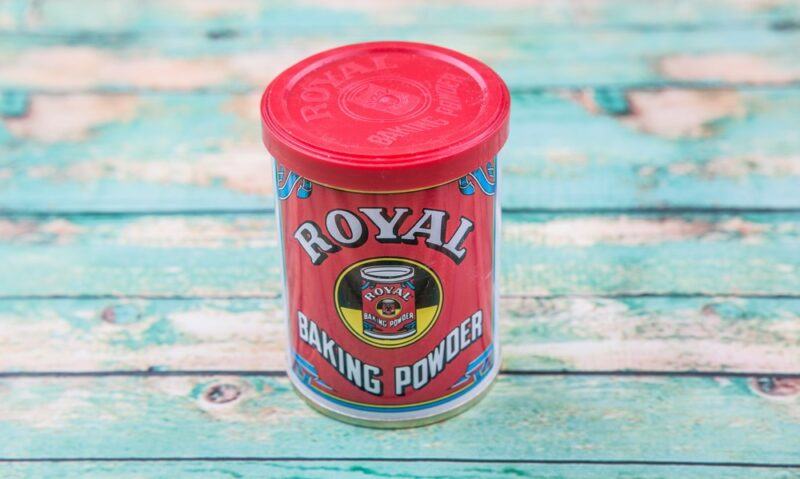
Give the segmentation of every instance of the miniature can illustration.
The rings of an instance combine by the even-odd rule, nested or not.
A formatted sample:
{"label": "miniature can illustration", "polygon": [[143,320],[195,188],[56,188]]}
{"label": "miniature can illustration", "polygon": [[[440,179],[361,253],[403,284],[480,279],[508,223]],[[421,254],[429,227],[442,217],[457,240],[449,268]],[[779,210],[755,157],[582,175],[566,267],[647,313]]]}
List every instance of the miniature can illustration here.
{"label": "miniature can illustration", "polygon": [[496,272],[499,213],[497,156],[508,135],[510,96],[501,78],[484,63],[449,49],[410,42],[376,42],[345,46],[314,55],[285,70],[266,88],[261,105],[264,143],[274,159],[276,212],[283,263],[283,298],[288,330],[288,377],[299,394],[318,410],[347,422],[378,427],[408,427],[438,421],[464,410],[484,395],[499,369]]}
{"label": "miniature can illustration", "polygon": [[401,339],[414,335],[416,331],[416,302],[414,292],[414,270],[413,266],[395,265],[369,266],[360,268],[360,273],[362,282],[361,289],[362,328],[365,335],[377,339]]}

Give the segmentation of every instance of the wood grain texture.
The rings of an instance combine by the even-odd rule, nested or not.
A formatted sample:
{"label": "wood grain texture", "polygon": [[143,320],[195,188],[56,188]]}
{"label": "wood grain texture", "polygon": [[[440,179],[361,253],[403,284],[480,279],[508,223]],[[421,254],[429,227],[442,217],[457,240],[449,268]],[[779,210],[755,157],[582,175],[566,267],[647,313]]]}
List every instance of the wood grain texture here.
{"label": "wood grain texture", "polygon": [[[0,380],[4,406],[0,411],[0,450],[4,458],[61,457],[247,457],[410,458],[559,459],[583,460],[636,458],[645,461],[686,461],[790,463],[798,462],[797,444],[800,439],[800,397],[796,382],[777,388],[773,380],[765,379],[558,377],[501,376],[485,401],[455,419],[421,429],[387,431],[358,428],[329,419],[308,408],[294,393],[285,377],[198,377],[17,378]],[[225,395],[217,392],[224,384]]]}
{"label": "wood grain texture", "polygon": [[[0,0],[0,282],[0,477],[21,477],[408,477],[664,478],[671,477],[800,478],[800,194],[800,137],[795,133],[800,107],[800,4],[792,0],[654,0],[455,1],[201,0],[75,0]],[[379,38],[414,39],[455,47],[491,63],[514,90],[513,134],[502,156],[504,216],[500,319],[505,369],[487,400],[459,418],[422,429],[386,432],[356,428],[323,418],[304,405],[281,374],[284,344],[270,174],[258,129],[257,94],[275,74],[301,57],[329,46]],[[207,374],[211,370],[237,370],[239,374]]]}
{"label": "wood grain texture", "polygon": [[440,463],[423,462],[401,463],[393,460],[382,462],[354,461],[254,461],[243,461],[117,462],[49,463],[0,464],[0,473],[7,479],[20,479],[34,477],[39,479],[92,478],[137,479],[153,477],[219,479],[244,478],[297,479],[364,479],[387,478],[410,479],[486,479],[509,478],[563,479],[655,479],[697,477],[716,479],[796,479],[800,474],[795,468],[719,467],[652,466],[632,465],[585,465],[522,464],[514,463],[486,464]]}
{"label": "wood grain texture", "polygon": [[[32,32],[44,34],[62,34],[74,32],[134,32],[138,34],[174,34],[195,31],[207,32],[212,36],[223,36],[251,30],[279,31],[300,29],[312,32],[334,29],[357,22],[395,27],[413,25],[439,29],[453,29],[478,23],[511,27],[546,28],[707,28],[730,28],[745,25],[785,28],[789,21],[800,16],[800,7],[792,0],[657,0],[644,3],[634,0],[553,0],[545,2],[522,2],[514,0],[500,0],[487,4],[478,0],[437,2],[433,3],[420,0],[372,2],[350,1],[305,0],[289,3],[273,0],[194,0],[190,1],[122,0],[111,3],[100,0],[83,0],[66,3],[56,0],[22,1],[6,1],[0,5],[0,29],[11,32]],[[84,11],[91,11],[94,15],[83,15]]]}
{"label": "wood grain texture", "polygon": [[299,59],[322,50],[343,44],[383,39],[414,40],[455,48],[482,60],[497,70],[512,89],[519,90],[535,87],[654,86],[685,84],[708,86],[733,85],[795,85],[800,77],[799,60],[800,31],[793,29],[740,28],[717,30],[590,30],[572,29],[556,30],[488,28],[491,24],[476,23],[451,31],[414,26],[394,28],[370,24],[354,23],[336,32],[289,30],[282,32],[249,32],[229,38],[210,38],[202,32],[173,35],[110,35],[76,34],[51,36],[16,34],[0,36],[0,88],[53,92],[122,91],[261,91],[272,77]]}
{"label": "wood grain texture", "polygon": [[[618,295],[622,294],[795,295],[800,287],[800,225],[796,214],[714,215],[656,215],[610,216],[509,213],[503,219],[500,288],[504,294],[551,295],[575,294]],[[0,279],[0,291],[4,297],[69,295],[168,296],[185,295],[204,297],[259,296],[274,297],[279,294],[279,256],[272,217],[267,215],[90,216],[9,218],[0,221],[0,261],[5,269]]]}
{"label": "wood grain texture", "polygon": [[[519,371],[693,371],[783,373],[800,371],[800,299],[740,298],[602,298],[580,297],[546,298],[510,298],[501,300],[500,327],[504,369]],[[163,371],[282,371],[285,366],[285,320],[279,299],[115,299],[0,300],[0,352],[0,372]]]}
{"label": "wood grain texture", "polygon": [[[578,91],[554,90],[515,94],[510,140],[501,154],[503,205],[509,209],[757,208],[800,208],[800,138],[794,130],[800,108],[800,90],[660,90],[656,91],[591,89]],[[4,116],[0,118],[0,208],[16,211],[84,212],[91,211],[235,211],[272,208],[273,184],[267,152],[261,143],[257,94],[141,94],[9,95]],[[62,111],[72,112],[66,122]]]}

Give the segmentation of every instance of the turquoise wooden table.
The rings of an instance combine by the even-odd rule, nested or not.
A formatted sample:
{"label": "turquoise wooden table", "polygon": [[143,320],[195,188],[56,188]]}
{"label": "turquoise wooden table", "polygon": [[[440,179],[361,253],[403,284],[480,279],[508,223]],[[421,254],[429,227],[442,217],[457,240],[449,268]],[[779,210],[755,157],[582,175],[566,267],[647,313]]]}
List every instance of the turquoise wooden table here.
{"label": "turquoise wooden table", "polygon": [[[573,478],[800,478],[800,3],[791,0],[569,1],[311,1],[0,0],[0,477],[90,477],[451,478],[520,477]],[[399,431],[365,430],[336,422],[311,411],[294,395],[283,373],[283,337],[270,172],[258,129],[257,97],[274,74],[303,56],[333,45],[378,38],[422,40],[456,48],[487,61],[506,78],[513,92],[512,136],[503,153],[502,372],[488,399],[460,417],[429,427]]]}

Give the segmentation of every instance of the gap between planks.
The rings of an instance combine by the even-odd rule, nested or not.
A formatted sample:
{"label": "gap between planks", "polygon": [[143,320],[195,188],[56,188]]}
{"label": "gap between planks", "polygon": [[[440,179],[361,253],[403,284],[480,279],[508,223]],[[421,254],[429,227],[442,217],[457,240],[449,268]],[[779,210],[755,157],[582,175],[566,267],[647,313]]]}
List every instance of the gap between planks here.
{"label": "gap between planks", "polygon": [[[547,370],[501,369],[498,374],[508,376],[559,376],[582,377],[677,377],[700,378],[762,378],[785,379],[800,379],[800,372],[766,372],[744,371],[704,371],[630,370]],[[145,370],[74,371],[38,371],[0,372],[0,379],[29,378],[71,378],[114,377],[183,377],[216,376],[265,377],[282,377],[286,376],[285,370],[169,370],[149,369]]]}
{"label": "gap between planks", "polygon": [[[634,216],[643,215],[737,215],[752,214],[767,215],[800,214],[800,207],[712,207],[699,206],[695,207],[665,207],[607,208],[544,208],[504,207],[501,211],[505,214],[569,215],[584,216],[594,215],[601,216],[630,215]],[[201,216],[274,215],[274,208],[236,208],[234,209],[205,209],[145,210],[89,210],[61,211],[10,209],[0,209],[0,218],[62,218],[75,217],[132,218],[144,216],[166,217],[179,216]]]}
{"label": "gap between planks", "polygon": [[[504,293],[500,295],[501,299],[594,299],[646,299],[650,298],[699,299],[764,299],[787,300],[800,299],[800,291],[796,294],[773,294],[769,293],[723,294],[695,293],[621,293],[617,294],[585,293],[547,294],[525,293]],[[121,295],[109,294],[96,294],[12,295],[0,295],[0,301],[79,300],[159,300],[182,301],[213,300],[278,300],[283,296],[277,292],[276,294],[262,294],[184,295],[128,294]]]}

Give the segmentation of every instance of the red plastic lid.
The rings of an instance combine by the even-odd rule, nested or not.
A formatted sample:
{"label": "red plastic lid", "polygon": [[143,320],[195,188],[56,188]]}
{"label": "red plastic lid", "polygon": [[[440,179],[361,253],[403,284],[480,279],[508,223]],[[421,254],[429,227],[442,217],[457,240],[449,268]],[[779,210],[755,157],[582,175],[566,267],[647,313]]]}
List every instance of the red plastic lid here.
{"label": "red plastic lid", "polygon": [[319,53],[292,66],[272,81],[265,91],[261,103],[264,142],[271,153],[283,166],[315,182],[347,190],[384,192],[413,190],[442,184],[462,176],[492,158],[507,140],[510,99],[508,89],[500,77],[483,63],[452,50],[425,44],[405,42],[374,42],[346,46]]}

